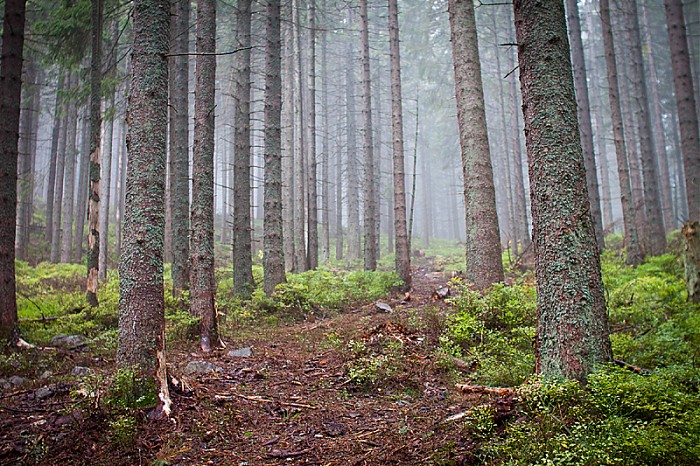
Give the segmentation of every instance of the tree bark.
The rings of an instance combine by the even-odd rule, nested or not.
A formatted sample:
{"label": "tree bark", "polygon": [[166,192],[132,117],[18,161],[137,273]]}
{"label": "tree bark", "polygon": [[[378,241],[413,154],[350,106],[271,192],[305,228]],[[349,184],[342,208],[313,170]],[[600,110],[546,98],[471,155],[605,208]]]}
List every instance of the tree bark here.
{"label": "tree bark", "polygon": [[5,0],[2,42],[2,50],[0,58],[0,130],[0,341],[13,344],[19,340],[17,313],[15,271],[15,255],[17,175],[18,148],[21,94],[22,60],[24,40],[26,0]]}
{"label": "tree bark", "polygon": [[391,94],[392,98],[392,137],[393,165],[395,245],[395,265],[396,273],[403,282],[402,288],[406,291],[411,289],[412,281],[410,265],[410,246],[406,221],[406,212],[404,162],[404,148],[400,59],[398,9],[397,0],[388,0],[389,16],[388,22],[390,49]]}
{"label": "tree bark", "polygon": [[448,5],[453,50],[458,120],[462,153],[466,227],[466,263],[465,276],[477,289],[481,290],[504,280],[495,193],[486,121],[476,28],[473,4],[472,0],[449,0]]}
{"label": "tree bark", "polygon": [[307,124],[307,187],[308,191],[307,246],[307,268],[311,270],[316,269],[318,265],[318,211],[317,178],[316,129],[316,69],[315,65],[316,57],[316,15],[315,0],[308,0],[308,49],[307,100],[306,108]]}
{"label": "tree bark", "polygon": [[[332,190],[329,178],[330,172],[329,122],[328,89],[328,81],[329,79],[327,66],[328,62],[327,39],[327,24],[324,23],[321,28],[320,36],[321,54],[321,74],[322,124],[323,129],[322,140],[323,151],[321,157],[321,235],[321,255],[320,259],[323,264],[329,264],[330,258],[330,247],[331,213],[330,209],[331,205],[330,198]],[[322,0],[321,9],[325,13],[327,10],[327,4],[326,0]]]}
{"label": "tree bark", "polygon": [[122,258],[120,264],[120,310],[117,357],[117,366],[136,371],[138,388],[143,394],[154,399],[156,406],[153,413],[156,417],[169,416],[171,403],[168,391],[165,357],[165,334],[163,281],[164,209],[168,87],[168,70],[166,56],[169,51],[170,2],[166,0],[135,0],[133,7],[132,82],[126,115],[129,126],[127,138],[128,160],[126,183],[126,202]]}
{"label": "tree bark", "polygon": [[[347,253],[345,259],[349,263],[359,260],[361,256],[360,225],[360,213],[359,206],[360,202],[359,191],[359,172],[357,156],[356,125],[355,94],[356,90],[354,52],[351,42],[349,40],[346,47],[345,90],[346,98],[346,145],[347,149],[346,158],[347,202]],[[348,24],[354,24],[354,19],[352,9],[348,8]]]}
{"label": "tree bark", "polygon": [[599,256],[586,186],[586,177],[576,114],[576,106],[563,0],[516,0],[514,4],[516,32],[530,177],[538,308],[537,341],[537,371],[545,376],[570,378],[584,381],[595,365],[612,360]]}
{"label": "tree bark", "polygon": [[[76,148],[76,141],[78,109],[75,101],[69,103],[68,115],[64,168],[64,185],[62,201],[62,220],[61,257],[60,262],[67,263],[71,261],[73,249],[73,222],[75,183],[75,171],[77,151]],[[77,84],[77,74],[73,72],[72,82]]]}
{"label": "tree bark", "polygon": [[307,201],[306,197],[307,187],[306,178],[307,162],[306,158],[307,150],[305,132],[305,116],[303,59],[302,44],[302,26],[299,12],[300,8],[298,0],[292,0],[292,13],[295,69],[294,74],[294,111],[293,118],[295,129],[294,152],[294,250],[294,268],[297,273],[307,270],[306,240],[306,213]]}
{"label": "tree bark", "polygon": [[87,282],[86,299],[89,305],[93,307],[98,306],[98,281],[100,246],[100,231],[101,157],[101,129],[102,119],[101,106],[102,56],[103,0],[92,0],[92,45],[91,70],[90,121],[90,131],[89,142],[90,146],[89,165],[89,189],[87,218],[88,222],[88,235]]}
{"label": "tree bark", "polygon": [[609,5],[609,0],[600,0],[600,10],[607,71],[609,101],[617,162],[617,168],[620,186],[626,253],[626,263],[630,265],[639,265],[643,260],[643,253],[640,246],[635,219],[635,207],[631,184],[623,122],[620,104],[617,66],[615,58],[612,28]]}
{"label": "tree bark", "polygon": [[[171,240],[173,296],[178,298],[182,291],[189,289],[190,227],[189,221],[190,209],[189,170],[189,61],[187,56],[180,55],[168,57],[169,75],[169,103],[170,107],[169,122],[170,133],[169,146],[169,193],[171,224]],[[171,3],[171,35],[172,53],[185,54],[189,50],[190,1],[177,0]]]}
{"label": "tree bark", "polygon": [[281,129],[282,88],[281,73],[281,48],[280,25],[281,9],[280,0],[267,0],[266,51],[265,108],[264,112],[265,128],[265,148],[264,195],[264,246],[263,255],[264,291],[268,296],[272,294],[278,284],[285,282],[285,263],[282,221],[282,174]]}
{"label": "tree bark", "polygon": [[291,0],[286,0],[283,5],[282,15],[284,20],[281,24],[283,37],[283,47],[282,66],[283,76],[281,121],[282,131],[282,213],[283,241],[284,249],[285,271],[295,271],[294,262],[295,257],[294,230],[294,144],[295,137],[294,128],[294,96],[295,92],[294,85],[294,37],[292,19],[292,5]]}
{"label": "tree bark", "polygon": [[88,196],[89,176],[90,154],[89,141],[90,135],[89,108],[85,108],[85,114],[81,128],[81,133],[80,146],[78,158],[78,184],[76,198],[76,204],[74,212],[75,226],[73,252],[73,263],[81,263],[83,259],[83,249]]}
{"label": "tree bark", "polygon": [[684,224],[681,230],[685,249],[684,254],[685,276],[686,284],[688,295],[688,301],[698,303],[700,303],[700,223],[696,221],[689,221]]}

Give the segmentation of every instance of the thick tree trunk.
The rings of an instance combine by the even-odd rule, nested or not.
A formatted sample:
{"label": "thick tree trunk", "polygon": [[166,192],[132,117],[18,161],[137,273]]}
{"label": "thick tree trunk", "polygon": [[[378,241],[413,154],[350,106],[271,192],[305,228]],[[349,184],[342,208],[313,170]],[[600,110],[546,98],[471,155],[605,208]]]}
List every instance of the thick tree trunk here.
{"label": "thick tree trunk", "polygon": [[308,186],[306,180],[307,164],[306,155],[307,151],[305,131],[305,116],[303,59],[302,44],[302,26],[299,12],[300,8],[298,0],[292,0],[293,35],[294,49],[294,114],[293,119],[295,128],[294,151],[294,250],[294,268],[297,273],[307,270],[306,244],[306,211],[307,203],[306,194]]}
{"label": "thick tree trunk", "polygon": [[[169,150],[169,193],[171,224],[171,240],[173,296],[178,297],[182,291],[189,289],[189,242],[190,238],[189,211],[189,142],[188,138],[189,126],[189,68],[187,56],[179,55],[168,58],[170,91],[169,100],[170,109],[169,124],[170,131]],[[186,54],[189,48],[190,2],[179,0],[171,3],[171,41],[173,53]]]}
{"label": "thick tree trunk", "polygon": [[294,85],[294,37],[292,19],[292,5],[291,0],[284,0],[282,15],[284,20],[281,24],[283,37],[283,45],[282,68],[283,76],[281,121],[282,133],[282,219],[285,271],[295,271],[294,262],[295,257],[294,230],[294,139],[295,135],[294,128],[294,96],[295,92]]}
{"label": "thick tree trunk", "polygon": [[306,264],[308,269],[312,270],[318,267],[318,228],[317,165],[316,142],[316,87],[315,83],[316,75],[315,67],[316,55],[315,47],[316,37],[316,15],[315,0],[308,0],[308,48],[307,101],[306,107],[307,125],[307,186],[308,194],[307,199],[308,207],[307,230],[307,255]]}
{"label": "thick tree trunk", "polygon": [[563,0],[534,1],[530,0],[515,0],[514,8],[530,178],[538,306],[537,345],[537,371],[545,376],[571,378],[583,381],[596,365],[612,359],[599,257],[586,186],[586,175],[576,114],[576,105],[567,35]]}
{"label": "thick tree trunk", "polygon": [[[328,69],[327,32],[326,28],[327,24],[323,23],[320,34],[321,56],[321,74],[322,124],[323,129],[322,140],[323,151],[321,157],[321,234],[321,254],[320,261],[324,264],[328,264],[330,260],[330,245],[331,215],[330,206],[331,208],[330,196],[332,191],[329,178],[330,172],[329,123],[328,88]],[[326,12],[327,4],[326,0],[322,0],[321,7],[322,12]]]}
{"label": "thick tree trunk", "polygon": [[251,235],[251,202],[250,163],[251,156],[250,135],[250,103],[251,81],[250,61],[251,29],[251,0],[242,0],[238,2],[236,39],[238,48],[244,49],[237,54],[235,97],[236,105],[234,129],[235,152],[234,173],[234,209],[233,262],[234,292],[244,298],[248,298],[253,290]]}
{"label": "thick tree trunk", "polygon": [[210,352],[213,346],[221,346],[218,329],[218,320],[215,305],[216,285],[214,271],[214,139],[215,117],[216,31],[216,0],[198,0],[197,5],[195,115],[192,179],[191,245],[190,256],[190,313],[200,318],[200,346],[203,352]]}
{"label": "thick tree trunk", "polygon": [[681,0],[664,0],[671,53],[671,58],[674,80],[674,85],[680,130],[689,220],[695,222],[700,221],[700,141],[698,119],[690,63],[687,37],[682,2]]}
{"label": "thick tree trunk", "polygon": [[153,414],[169,416],[171,402],[168,391],[165,356],[165,334],[163,280],[164,207],[168,89],[168,70],[166,56],[169,51],[170,2],[166,0],[134,0],[133,10],[132,82],[127,111],[129,130],[127,138],[128,158],[123,248],[120,266],[120,310],[117,359],[117,366],[136,370],[135,388],[138,395],[143,395],[157,404]]}
{"label": "thick tree trunk", "polygon": [[375,270],[377,265],[376,228],[375,170],[373,136],[370,67],[369,40],[369,28],[367,6],[367,0],[360,0],[359,5],[360,27],[360,42],[361,92],[364,176],[364,270]]}
{"label": "thick tree trunk", "polygon": [[410,263],[410,246],[406,221],[406,212],[404,162],[404,148],[400,58],[399,37],[398,8],[396,0],[388,0],[389,12],[388,26],[389,30],[392,110],[392,139],[393,161],[394,210],[395,240],[396,238],[395,266],[397,275],[403,280],[403,290],[411,290],[412,282]]}
{"label": "thick tree trunk", "polygon": [[450,0],[448,4],[453,50],[458,120],[462,153],[462,166],[463,172],[466,226],[466,263],[465,276],[477,289],[481,290],[504,280],[499,237],[499,227],[486,121],[475,19],[472,0]]}
{"label": "thick tree trunk", "polygon": [[590,105],[586,72],[586,68],[577,0],[566,0],[566,8],[569,37],[571,48],[571,57],[577,106],[577,111],[586,176],[587,186],[591,211],[598,248],[602,252],[604,245],[604,240],[599,190],[590,111]]}
{"label": "thick tree trunk", "polygon": [[696,303],[700,303],[700,223],[696,221],[689,221],[684,224],[681,230],[683,239],[685,252],[684,253],[685,277],[688,295],[688,300]]}
{"label": "thick tree trunk", "polygon": [[22,60],[24,39],[26,0],[6,0],[5,4],[2,43],[2,52],[0,58],[0,130],[0,341],[13,344],[19,340],[19,332],[18,328],[15,275],[15,258],[17,167],[21,93]]}
{"label": "thick tree trunk", "polygon": [[627,252],[626,263],[632,265],[639,265],[643,260],[643,253],[641,249],[635,219],[635,205],[632,190],[622,115],[620,104],[617,66],[615,58],[612,28],[609,5],[609,0],[600,0],[600,10],[606,62],[610,108],[617,162],[617,169],[619,178],[623,216],[625,244]]}
{"label": "thick tree trunk", "polygon": [[92,45],[91,70],[90,121],[90,130],[89,143],[90,147],[89,164],[89,183],[88,210],[87,214],[88,226],[87,284],[86,299],[89,305],[94,307],[98,305],[98,279],[100,248],[100,231],[101,155],[101,126],[102,122],[101,103],[102,54],[103,0],[92,0]]}
{"label": "thick tree trunk", "polygon": [[264,243],[263,256],[264,290],[267,295],[271,295],[278,284],[285,282],[285,260],[283,248],[282,209],[282,165],[281,142],[281,116],[282,98],[280,21],[281,11],[280,0],[268,0],[266,8],[266,65],[264,121],[265,133],[264,208]]}

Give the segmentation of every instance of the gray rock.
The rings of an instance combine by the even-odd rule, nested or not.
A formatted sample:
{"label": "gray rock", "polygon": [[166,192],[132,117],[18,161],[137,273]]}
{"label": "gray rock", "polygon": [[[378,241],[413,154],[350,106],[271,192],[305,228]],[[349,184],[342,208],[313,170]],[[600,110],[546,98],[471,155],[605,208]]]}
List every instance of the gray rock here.
{"label": "gray rock", "polygon": [[235,349],[228,352],[228,356],[233,357],[238,357],[247,358],[252,356],[252,348],[250,347],[244,347],[246,348]]}
{"label": "gray rock", "polygon": [[69,349],[77,349],[86,346],[87,342],[83,336],[79,335],[73,335],[59,334],[54,336],[51,340],[51,345],[54,346]]}
{"label": "gray rock", "polygon": [[29,380],[25,378],[18,376],[14,376],[10,377],[9,382],[13,385],[18,386],[23,385]]}
{"label": "gray rock", "polygon": [[6,379],[4,378],[0,378],[0,388],[5,389],[10,389],[12,386],[10,382]]}
{"label": "gray rock", "polygon": [[42,373],[39,378],[41,380],[45,380],[53,376],[53,372],[48,370],[47,370],[43,372]]}
{"label": "gray rock", "polygon": [[40,388],[35,391],[35,398],[41,400],[49,397],[55,394],[55,389],[51,387],[45,386]]}
{"label": "gray rock", "polygon": [[71,374],[72,376],[83,377],[88,375],[91,371],[91,369],[86,367],[80,366],[76,366],[72,369]]}
{"label": "gray rock", "polygon": [[184,373],[190,375],[201,375],[210,373],[215,372],[223,372],[222,368],[214,364],[203,361],[191,361],[186,365],[184,369]]}

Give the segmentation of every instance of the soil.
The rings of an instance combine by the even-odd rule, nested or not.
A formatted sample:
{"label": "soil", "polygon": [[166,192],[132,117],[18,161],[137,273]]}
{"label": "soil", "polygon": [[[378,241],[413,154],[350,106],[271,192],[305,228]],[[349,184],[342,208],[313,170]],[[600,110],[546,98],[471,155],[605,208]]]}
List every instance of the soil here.
{"label": "soil", "polygon": [[[167,351],[173,409],[170,420],[150,420],[147,410],[137,411],[135,426],[118,429],[118,414],[103,407],[100,399],[77,404],[75,391],[82,387],[76,377],[66,377],[76,365],[90,367],[99,380],[108,380],[114,369],[111,361],[97,358],[88,350],[58,350],[64,366],[47,381],[29,381],[30,389],[0,391],[0,464],[55,465],[205,465],[359,465],[479,464],[479,443],[470,422],[470,409],[486,404],[494,408],[497,422],[513,415],[513,396],[459,392],[457,384],[468,380],[466,373],[459,376],[442,366],[435,346],[449,305],[434,292],[447,284],[449,278],[426,267],[416,269],[410,299],[399,293],[382,302],[392,307],[388,313],[373,303],[326,318],[241,329],[224,349],[203,356],[194,342]],[[190,361],[207,361],[223,370],[202,375],[185,375],[184,368]],[[230,357],[230,349],[252,348],[251,357]],[[41,399],[35,389],[48,385],[54,393]],[[366,378],[350,378],[353,370]]]}

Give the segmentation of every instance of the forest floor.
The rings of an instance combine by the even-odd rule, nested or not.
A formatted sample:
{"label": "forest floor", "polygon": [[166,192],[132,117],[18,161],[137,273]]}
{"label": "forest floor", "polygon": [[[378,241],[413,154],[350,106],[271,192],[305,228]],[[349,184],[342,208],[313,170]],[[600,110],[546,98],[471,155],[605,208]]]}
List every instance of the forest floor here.
{"label": "forest floor", "polygon": [[[120,425],[113,414],[75,402],[75,391],[86,386],[67,376],[77,366],[86,367],[100,378],[108,379],[114,371],[113,362],[96,356],[89,350],[56,350],[64,371],[46,380],[30,381],[28,390],[0,391],[0,464],[171,465],[287,465],[474,464],[478,446],[462,422],[471,407],[486,404],[495,409],[497,423],[513,415],[514,397],[460,393],[454,374],[441,368],[437,342],[449,304],[433,295],[436,289],[447,284],[449,278],[433,271],[429,260],[415,267],[413,290],[408,301],[402,293],[383,300],[393,311],[383,311],[373,303],[325,318],[312,318],[303,322],[264,324],[254,327],[242,326],[225,349],[204,356],[193,341],[168,349],[168,374],[179,382],[171,387],[173,406],[171,420],[148,420],[146,410],[138,411],[136,423]],[[186,375],[185,366],[193,361],[203,361],[215,365],[209,373]],[[251,348],[252,355],[230,356],[230,350]]]}

